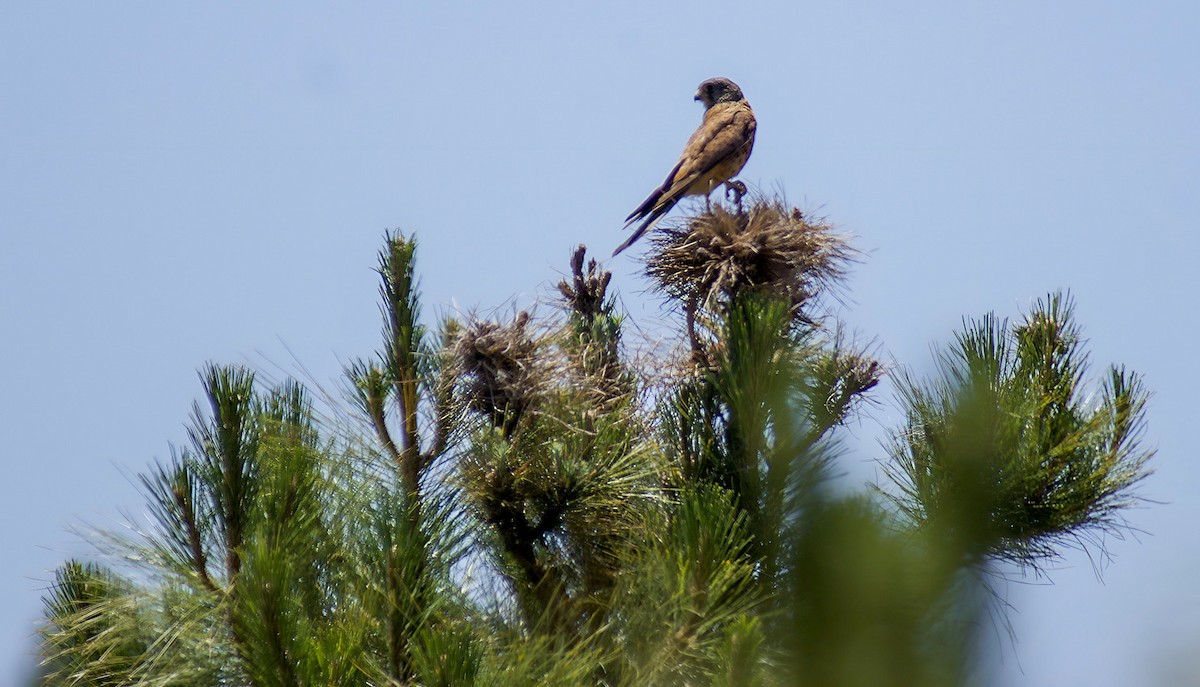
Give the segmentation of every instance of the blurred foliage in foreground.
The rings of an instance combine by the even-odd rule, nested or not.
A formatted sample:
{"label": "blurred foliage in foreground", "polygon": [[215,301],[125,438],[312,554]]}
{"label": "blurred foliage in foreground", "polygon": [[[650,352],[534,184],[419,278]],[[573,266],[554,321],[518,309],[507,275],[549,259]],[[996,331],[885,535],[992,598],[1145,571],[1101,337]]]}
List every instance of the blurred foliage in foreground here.
{"label": "blurred foliage in foreground", "polygon": [[1070,298],[1052,293],[1015,325],[985,317],[965,323],[930,380],[894,375],[907,422],[893,431],[883,469],[891,481],[854,492],[835,486],[837,432],[885,374],[868,352],[849,344],[825,313],[854,253],[839,235],[776,199],[756,199],[738,207],[716,206],[656,235],[646,273],[680,318],[676,347],[663,354],[628,346],[607,273],[577,249],[560,289],[561,315],[540,319],[522,311],[507,321],[447,319],[427,330],[415,281],[413,239],[390,235],[379,257],[384,342],[376,355],[348,365],[345,400],[320,396],[292,381],[265,386],[246,368],[212,365],[200,372],[206,403],[193,411],[189,443],[142,476],[152,521],[106,537],[99,562],[66,562],[47,595],[42,651],[47,685],[822,685],[961,685],[973,682],[981,630],[1003,613],[988,585],[999,564],[1037,571],[1067,546],[1100,547],[1103,533],[1120,532],[1151,453],[1140,446],[1147,394],[1135,373],[1113,366],[1092,386]]}

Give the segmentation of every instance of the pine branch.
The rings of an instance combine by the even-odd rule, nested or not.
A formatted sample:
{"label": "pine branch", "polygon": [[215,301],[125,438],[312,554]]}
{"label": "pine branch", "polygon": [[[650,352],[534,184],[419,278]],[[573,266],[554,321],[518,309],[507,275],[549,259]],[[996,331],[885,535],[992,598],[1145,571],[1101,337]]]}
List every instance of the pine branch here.
{"label": "pine branch", "polygon": [[427,470],[436,459],[447,451],[451,437],[461,419],[460,405],[455,394],[458,377],[458,372],[454,357],[455,346],[461,334],[461,327],[455,319],[447,319],[442,323],[441,345],[437,352],[430,357],[438,363],[431,392],[433,407],[433,437],[429,450],[421,457],[421,470]]}
{"label": "pine branch", "polygon": [[192,567],[205,589],[218,594],[221,590],[215,585],[208,572],[207,558],[204,550],[203,539],[197,521],[192,488],[192,475],[186,462],[179,466],[172,489],[172,496],[183,527],[186,533],[187,547],[191,557]]}
{"label": "pine branch", "polygon": [[240,548],[243,541],[250,504],[255,492],[254,457],[257,452],[258,437],[252,412],[254,374],[239,368],[210,365],[203,370],[201,377],[212,411],[211,422],[202,421],[198,409],[195,415],[195,426],[189,430],[196,452],[202,459],[205,483],[213,490],[214,502],[223,537],[226,579],[233,581],[240,569]]}
{"label": "pine branch", "polygon": [[1097,403],[1080,400],[1086,361],[1069,298],[1051,293],[1016,327],[988,315],[957,336],[958,346],[942,355],[940,377],[927,385],[902,377],[901,392],[908,409],[908,428],[895,439],[892,450],[897,467],[888,472],[901,491],[895,501],[913,523],[958,543],[969,559],[1001,558],[1036,569],[1058,554],[1058,546],[1100,544],[1094,533],[1120,529],[1116,511],[1134,501],[1130,491],[1147,473],[1146,464],[1152,453],[1123,440],[1129,430],[1141,431],[1145,398],[1133,375],[1111,377]]}
{"label": "pine branch", "polygon": [[414,495],[419,494],[420,466],[421,458],[419,440],[418,409],[418,381],[420,377],[416,358],[423,353],[423,329],[419,324],[419,298],[414,281],[415,239],[397,235],[387,237],[387,248],[381,253],[379,270],[382,280],[380,290],[385,318],[385,357],[402,425],[398,458],[400,471],[407,489]]}
{"label": "pine branch", "polygon": [[346,373],[353,385],[359,406],[369,420],[374,431],[384,448],[397,466],[403,464],[402,455],[391,437],[386,420],[386,404],[391,388],[382,369],[376,365],[359,361],[352,364]]}

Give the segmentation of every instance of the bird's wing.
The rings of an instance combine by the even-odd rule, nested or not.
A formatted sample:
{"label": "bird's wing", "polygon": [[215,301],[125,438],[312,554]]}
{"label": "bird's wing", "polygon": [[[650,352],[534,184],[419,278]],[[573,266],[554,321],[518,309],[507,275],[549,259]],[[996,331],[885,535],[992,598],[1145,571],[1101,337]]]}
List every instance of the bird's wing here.
{"label": "bird's wing", "polygon": [[746,103],[740,102],[713,106],[707,110],[700,125],[689,139],[677,163],[668,174],[663,184],[652,192],[626,219],[627,225],[639,220],[663,206],[671,207],[683,196],[688,194],[689,188],[724,161],[737,156],[744,147],[753,143],[755,123],[752,111]]}
{"label": "bird's wing", "polygon": [[[751,109],[745,102],[730,103],[726,108],[719,105],[709,109],[702,124],[688,141],[670,184],[662,191],[662,199],[670,199],[672,204],[684,195],[708,193],[711,187],[729,180],[741,170],[753,145],[756,123]],[[694,188],[698,182],[703,182],[701,188]]]}
{"label": "bird's wing", "polygon": [[751,109],[745,101],[714,106],[708,109],[700,126],[689,139],[679,160],[662,185],[653,192],[626,219],[626,227],[640,220],[645,220],[615,252],[615,256],[634,242],[652,226],[655,221],[668,212],[685,195],[709,192],[713,186],[734,177],[744,165],[753,146],[756,123]]}

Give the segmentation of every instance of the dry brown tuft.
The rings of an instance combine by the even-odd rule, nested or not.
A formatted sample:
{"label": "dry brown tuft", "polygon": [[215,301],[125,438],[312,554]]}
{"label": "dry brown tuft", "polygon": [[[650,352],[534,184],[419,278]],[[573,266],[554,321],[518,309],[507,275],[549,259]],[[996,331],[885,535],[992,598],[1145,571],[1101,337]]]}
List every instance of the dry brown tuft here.
{"label": "dry brown tuft", "polygon": [[568,314],[568,326],[564,329],[561,344],[562,380],[570,379],[595,406],[609,410],[622,403],[631,390],[632,379],[626,372],[619,356],[620,328],[618,321],[611,312],[611,303],[606,303],[607,291],[613,273],[600,267],[595,259],[585,262],[586,246],[581,244],[573,251],[570,263],[571,280],[563,279],[557,285]]}
{"label": "dry brown tuft", "polygon": [[511,323],[505,324],[489,321],[475,321],[463,332],[457,342],[457,354],[465,384],[464,394],[468,407],[489,417],[493,424],[509,435],[533,401],[541,386],[536,355],[536,343],[527,330],[530,314],[522,310]]}
{"label": "dry brown tuft", "polygon": [[736,294],[755,291],[787,299],[798,312],[818,293],[843,277],[854,252],[845,239],[834,233],[830,224],[806,218],[799,209],[791,208],[780,198],[760,198],[750,201],[744,211],[732,212],[719,204],[673,227],[664,228],[653,238],[654,250],[647,262],[647,273],[668,295],[681,300],[690,310],[697,307],[713,310]]}
{"label": "dry brown tuft", "polygon": [[582,244],[573,251],[571,261],[572,278],[571,283],[564,279],[558,284],[558,288],[567,306],[589,322],[602,313],[607,289],[613,273],[600,269],[595,259],[588,261],[586,273],[584,267],[586,247]]}

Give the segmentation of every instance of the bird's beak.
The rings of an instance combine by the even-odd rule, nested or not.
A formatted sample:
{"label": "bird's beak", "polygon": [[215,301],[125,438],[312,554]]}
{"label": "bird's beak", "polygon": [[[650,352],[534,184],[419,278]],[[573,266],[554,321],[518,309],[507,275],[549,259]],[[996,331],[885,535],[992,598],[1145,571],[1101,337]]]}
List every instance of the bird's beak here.
{"label": "bird's beak", "polygon": [[697,93],[694,97],[694,101],[698,101],[696,102],[702,101],[702,97],[700,93],[698,91]]}

